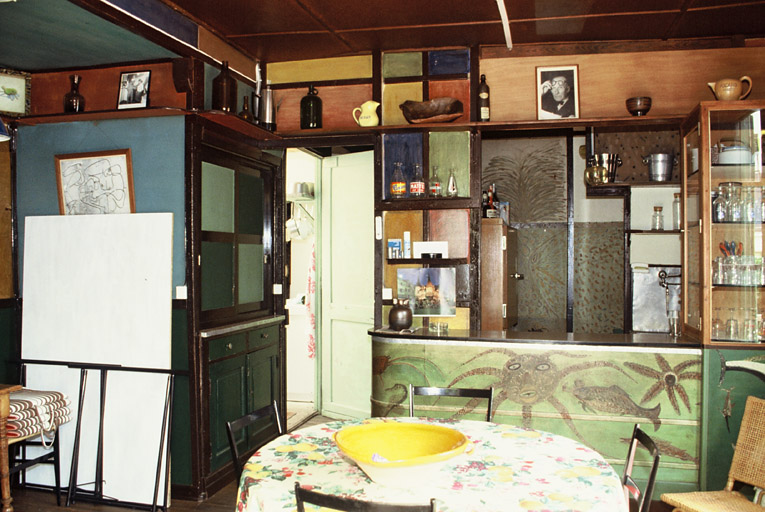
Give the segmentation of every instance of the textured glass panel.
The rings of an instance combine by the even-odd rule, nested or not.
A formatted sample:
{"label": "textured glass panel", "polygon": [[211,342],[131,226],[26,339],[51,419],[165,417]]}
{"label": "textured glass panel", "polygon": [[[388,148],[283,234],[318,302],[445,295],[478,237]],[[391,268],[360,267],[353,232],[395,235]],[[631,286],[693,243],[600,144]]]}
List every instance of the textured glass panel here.
{"label": "textured glass panel", "polygon": [[[383,140],[384,172],[383,197],[390,200],[390,182],[394,169],[394,162],[402,162],[402,168],[407,184],[413,175],[413,166],[416,162],[422,165],[423,156],[422,149],[422,133],[408,133],[406,134],[385,134]],[[428,173],[423,169],[424,175]]]}
{"label": "textured glass panel", "polygon": [[202,310],[209,310],[233,306],[233,255],[233,244],[216,242],[202,242],[201,249],[201,294]]}
{"label": "textured glass panel", "polygon": [[470,68],[470,54],[468,49],[461,50],[447,50],[431,51],[428,56],[429,60],[429,74],[434,75],[451,74],[468,73]]}
{"label": "textured glass panel", "polygon": [[262,235],[263,231],[264,180],[260,177],[243,174],[239,174],[239,226],[238,230],[240,234],[247,234]]}
{"label": "textured glass panel", "polygon": [[422,82],[414,83],[390,84],[384,84],[383,89],[382,125],[397,125],[408,124],[399,106],[406,100],[417,101],[422,101],[423,97],[422,92]]}
{"label": "textured glass panel", "polygon": [[422,74],[422,52],[408,52],[404,53],[383,53],[383,78],[421,76]]}
{"label": "textured glass panel", "polygon": [[235,170],[223,167],[207,162],[202,162],[202,231],[214,231],[230,233],[234,233],[234,182]]}
{"label": "textured glass panel", "polygon": [[469,132],[430,132],[430,166],[439,165],[439,175],[444,185],[445,194],[451,169],[453,169],[458,191],[458,197],[470,197],[470,143]]}
{"label": "textured glass panel", "polygon": [[264,248],[262,244],[239,244],[238,282],[239,304],[258,302],[263,301],[264,273],[263,264]]}

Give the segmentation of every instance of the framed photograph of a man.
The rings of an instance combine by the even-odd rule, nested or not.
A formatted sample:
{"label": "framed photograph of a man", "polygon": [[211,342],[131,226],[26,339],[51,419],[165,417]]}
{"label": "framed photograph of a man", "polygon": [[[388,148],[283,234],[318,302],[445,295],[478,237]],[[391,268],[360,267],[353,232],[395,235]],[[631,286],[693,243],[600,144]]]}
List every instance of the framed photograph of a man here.
{"label": "framed photograph of a man", "polygon": [[570,66],[536,67],[537,91],[537,115],[539,120],[570,118],[579,118],[578,65]]}
{"label": "framed photograph of a man", "polygon": [[118,102],[117,109],[146,108],[149,104],[149,93],[150,71],[134,71],[121,73]]}

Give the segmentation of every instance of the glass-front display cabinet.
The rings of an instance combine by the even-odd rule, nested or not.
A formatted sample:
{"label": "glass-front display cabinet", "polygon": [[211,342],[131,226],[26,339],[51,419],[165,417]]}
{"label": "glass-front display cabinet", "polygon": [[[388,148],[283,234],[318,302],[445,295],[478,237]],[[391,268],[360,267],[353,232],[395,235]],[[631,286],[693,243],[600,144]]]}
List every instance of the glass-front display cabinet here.
{"label": "glass-front display cabinet", "polygon": [[702,102],[684,122],[683,130],[684,251],[685,266],[683,296],[684,334],[701,340],[706,345],[757,344],[765,342],[765,260],[763,236],[765,229],[765,180],[763,176],[763,112],[765,101]]}

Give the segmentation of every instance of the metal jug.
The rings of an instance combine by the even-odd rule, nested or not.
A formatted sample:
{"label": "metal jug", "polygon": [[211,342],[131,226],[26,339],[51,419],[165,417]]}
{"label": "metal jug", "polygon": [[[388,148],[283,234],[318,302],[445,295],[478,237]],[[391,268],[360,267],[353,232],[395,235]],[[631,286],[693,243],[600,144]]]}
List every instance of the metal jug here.
{"label": "metal jug", "polygon": [[276,128],[276,121],[275,119],[276,113],[273,95],[273,91],[268,84],[261,94],[259,120],[261,126],[270,131],[274,131]]}

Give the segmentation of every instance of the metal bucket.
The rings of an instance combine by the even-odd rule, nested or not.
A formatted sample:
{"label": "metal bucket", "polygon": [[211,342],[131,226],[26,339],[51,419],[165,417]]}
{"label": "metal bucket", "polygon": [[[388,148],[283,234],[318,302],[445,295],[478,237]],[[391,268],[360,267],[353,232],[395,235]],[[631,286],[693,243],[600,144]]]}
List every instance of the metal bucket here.
{"label": "metal bucket", "polygon": [[649,181],[670,181],[672,177],[672,171],[676,160],[674,155],[665,153],[656,153],[643,158],[643,163],[649,165]]}
{"label": "metal bucket", "polygon": [[617,154],[603,153],[601,154],[595,154],[594,156],[596,164],[607,169],[607,174],[604,178],[603,183],[614,183],[616,179],[616,171],[618,167],[622,165],[622,161]]}

